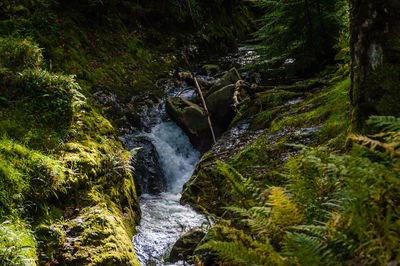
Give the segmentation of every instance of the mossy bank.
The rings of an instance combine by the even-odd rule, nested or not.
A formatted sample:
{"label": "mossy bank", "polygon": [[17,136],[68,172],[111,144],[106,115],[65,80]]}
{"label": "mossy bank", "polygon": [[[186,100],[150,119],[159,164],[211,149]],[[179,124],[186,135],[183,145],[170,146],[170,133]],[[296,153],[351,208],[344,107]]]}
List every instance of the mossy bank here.
{"label": "mossy bank", "polygon": [[3,249],[8,251],[0,257],[2,263],[54,264],[75,265],[87,264],[100,265],[113,265],[118,264],[133,265],[138,264],[131,241],[135,226],[140,221],[140,211],[131,169],[132,155],[122,147],[110,122],[102,116],[82,93],[81,88],[73,77],[49,72],[40,68],[43,64],[41,50],[36,46],[25,40],[9,38],[0,38],[1,84],[1,104],[0,175],[2,230],[8,232],[1,236]]}

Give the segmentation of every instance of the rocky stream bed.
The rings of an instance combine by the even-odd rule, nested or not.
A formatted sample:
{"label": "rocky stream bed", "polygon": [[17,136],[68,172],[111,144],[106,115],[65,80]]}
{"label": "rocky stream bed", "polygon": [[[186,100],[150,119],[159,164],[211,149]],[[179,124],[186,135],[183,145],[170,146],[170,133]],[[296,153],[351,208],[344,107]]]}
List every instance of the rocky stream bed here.
{"label": "rocky stream bed", "polygon": [[[205,211],[217,216],[224,215],[220,208],[231,197],[228,183],[220,178],[216,172],[217,162],[232,161],[259,139],[267,139],[271,146],[290,135],[300,143],[311,142],[311,136],[321,128],[320,124],[297,128],[284,127],[270,132],[268,120],[283,119],[314,108],[313,104],[304,104],[310,91],[320,87],[324,84],[318,81],[299,82],[291,86],[286,85],[296,81],[283,78],[279,75],[281,69],[269,70],[262,74],[256,73],[238,72],[239,66],[257,58],[253,51],[241,47],[239,53],[216,59],[210,64],[206,62],[199,65],[195,74],[202,89],[218,141],[214,145],[207,119],[207,115],[196,92],[194,80],[191,73],[183,70],[178,73],[178,79],[172,77],[163,82],[164,97],[158,100],[150,99],[132,99],[136,112],[129,111],[130,105],[123,105],[111,94],[104,91],[97,93],[96,97],[109,113],[124,113],[118,119],[121,128],[120,140],[128,150],[138,148],[135,165],[135,176],[142,214],[141,222],[133,239],[133,244],[137,257],[142,265],[184,265],[212,225],[212,219],[201,214]],[[262,177],[268,170],[262,165],[254,165],[250,171]],[[285,156],[295,155],[295,150],[285,149],[284,153],[278,151],[279,161],[285,161]],[[269,118],[264,120],[265,112]]]}

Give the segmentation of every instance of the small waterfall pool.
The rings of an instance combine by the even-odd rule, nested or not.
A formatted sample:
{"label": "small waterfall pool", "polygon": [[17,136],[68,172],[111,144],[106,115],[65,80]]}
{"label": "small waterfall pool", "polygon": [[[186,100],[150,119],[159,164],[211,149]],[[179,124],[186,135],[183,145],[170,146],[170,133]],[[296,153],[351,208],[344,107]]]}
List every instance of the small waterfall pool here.
{"label": "small waterfall pool", "polygon": [[142,213],[141,225],[137,227],[137,233],[133,238],[133,243],[138,259],[142,265],[184,265],[183,261],[180,263],[170,264],[166,261],[173,246],[180,236],[194,227],[204,224],[206,220],[204,216],[197,213],[188,206],[182,206],[179,202],[181,195],[182,188],[185,182],[189,180],[200,157],[200,153],[193,148],[188,138],[185,134],[175,123],[171,122],[166,114],[165,107],[165,100],[169,96],[174,95],[179,88],[174,88],[169,85],[169,89],[164,100],[149,109],[143,114],[146,118],[147,124],[142,133],[123,136],[128,142],[133,139],[139,137],[146,137],[151,140],[159,156],[159,163],[165,177],[167,184],[167,190],[158,195],[143,194],[140,198],[140,202]]}

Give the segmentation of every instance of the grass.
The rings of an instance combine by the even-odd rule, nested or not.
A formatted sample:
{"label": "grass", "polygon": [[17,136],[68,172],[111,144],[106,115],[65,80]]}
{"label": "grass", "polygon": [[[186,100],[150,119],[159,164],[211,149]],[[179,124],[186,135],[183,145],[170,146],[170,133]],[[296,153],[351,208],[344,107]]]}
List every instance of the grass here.
{"label": "grass", "polygon": [[6,214],[5,210],[11,213],[24,206],[27,200],[38,201],[57,195],[58,192],[65,190],[66,170],[61,162],[53,157],[42,153],[38,151],[32,150],[8,138],[4,137],[0,139],[0,160],[2,163],[0,166],[0,189],[2,196],[0,200],[1,204],[0,213]]}
{"label": "grass", "polygon": [[20,220],[5,220],[0,223],[0,265],[37,265],[36,263],[38,258],[36,251],[36,242],[32,231],[27,224]]}
{"label": "grass", "polygon": [[[57,254],[65,241],[65,231],[53,232],[52,229],[71,215],[68,210],[82,209],[86,207],[100,206],[111,216],[119,220],[118,230],[109,232],[110,239],[124,239],[124,249],[119,241],[98,253],[93,260],[123,261],[129,264],[136,263],[133,248],[128,246],[140,213],[130,164],[132,158],[129,152],[124,150],[116,135],[116,131],[109,121],[101,115],[99,111],[91,105],[92,101],[84,96],[74,76],[51,72],[38,67],[41,63],[41,50],[27,40],[8,38],[0,38],[0,54],[2,48],[15,44],[13,52],[18,60],[8,63],[14,56],[8,55],[0,59],[0,193],[0,214],[1,218],[0,239],[0,264],[45,264],[66,254]],[[88,259],[93,258],[89,251],[92,245],[80,247],[87,252],[81,254]],[[96,219],[96,213],[90,213],[86,219]],[[26,51],[38,51],[40,55],[27,53]],[[36,253],[45,254],[37,260]],[[41,239],[39,245],[35,236]],[[1,230],[9,231],[4,235]],[[6,217],[14,217],[9,219],[5,222]],[[29,223],[34,229],[30,230]],[[16,72],[11,69],[21,70]],[[71,260],[77,259],[72,256]],[[19,221],[30,221],[25,223]]]}

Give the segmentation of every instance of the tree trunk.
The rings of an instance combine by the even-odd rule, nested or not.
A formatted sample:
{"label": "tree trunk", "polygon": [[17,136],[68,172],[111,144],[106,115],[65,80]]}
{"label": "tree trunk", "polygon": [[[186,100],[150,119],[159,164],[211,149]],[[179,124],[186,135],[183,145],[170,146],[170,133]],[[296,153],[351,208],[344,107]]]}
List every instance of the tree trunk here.
{"label": "tree trunk", "polygon": [[351,56],[352,60],[351,73],[351,79],[352,81],[350,95],[353,111],[352,127],[356,131],[363,131],[365,128],[365,122],[371,114],[400,116],[400,0],[350,0],[351,16]]}

